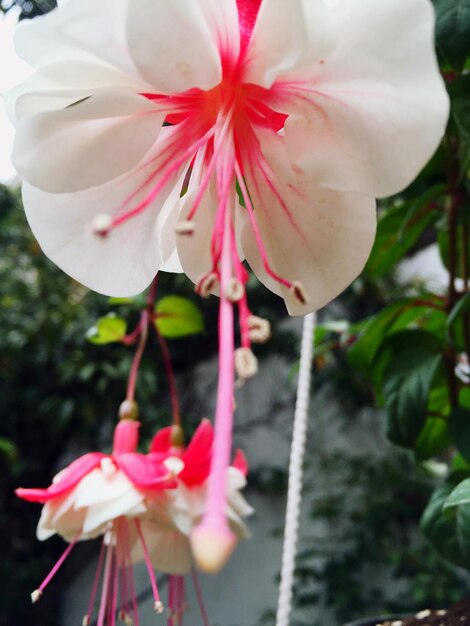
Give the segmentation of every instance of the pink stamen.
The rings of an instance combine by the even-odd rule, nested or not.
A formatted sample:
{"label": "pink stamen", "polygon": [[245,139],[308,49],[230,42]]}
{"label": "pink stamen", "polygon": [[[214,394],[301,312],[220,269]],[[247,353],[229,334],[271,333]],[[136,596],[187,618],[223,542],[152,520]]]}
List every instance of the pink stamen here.
{"label": "pink stamen", "polygon": [[134,521],[140,539],[145,561],[148,571],[155,603],[155,607],[157,611],[157,606],[161,605],[161,601],[159,593],[155,574],[149,553],[141,527],[140,520],[136,519]]}
{"label": "pink stamen", "polygon": [[237,177],[237,181],[240,187],[248,214],[251,226],[258,248],[262,261],[264,269],[271,278],[289,289],[293,284],[273,271],[269,263],[263,240],[255,217],[252,203],[244,179],[240,165],[237,160],[235,165],[235,169]]}
{"label": "pink stamen", "polygon": [[210,626],[208,615],[204,604],[202,591],[199,577],[196,569],[193,567],[191,571],[192,580],[201,616],[204,626]]}
{"label": "pink stamen", "polygon": [[139,626],[139,622],[137,602],[136,592],[134,580],[133,565],[132,565],[130,541],[128,524],[126,523],[123,527],[122,532],[123,540],[122,540],[124,560],[124,566],[127,571],[126,577],[129,584],[129,592],[128,597],[130,598],[129,605],[129,615],[132,611],[131,617],[133,618],[134,626]]}
{"label": "pink stamen", "polygon": [[76,544],[81,534],[81,530],[77,534],[67,547],[50,572],[46,577],[39,587],[38,590],[42,593],[54,577]]}
{"label": "pink stamen", "polygon": [[96,572],[93,583],[87,612],[86,615],[90,620],[93,613],[100,580],[103,567],[105,550],[105,545],[104,540],[101,544]]}
{"label": "pink stamen", "polygon": [[102,588],[100,604],[98,618],[97,622],[97,626],[104,626],[109,594],[109,588],[111,580],[111,572],[113,552],[113,547],[111,542],[107,547],[106,552],[106,557],[104,571],[103,587]]}

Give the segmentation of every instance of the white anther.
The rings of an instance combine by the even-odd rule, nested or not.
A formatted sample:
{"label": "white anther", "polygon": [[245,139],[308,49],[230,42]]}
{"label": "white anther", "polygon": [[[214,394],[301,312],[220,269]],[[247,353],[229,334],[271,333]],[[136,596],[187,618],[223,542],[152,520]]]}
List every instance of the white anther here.
{"label": "white anther", "polygon": [[225,295],[228,300],[233,303],[239,302],[244,297],[245,293],[245,289],[242,283],[237,278],[232,278],[229,282],[227,286]]}
{"label": "white anther", "polygon": [[195,231],[195,223],[189,220],[184,220],[177,223],[174,229],[177,235],[188,236],[192,236]]}
{"label": "white anther", "polygon": [[184,462],[180,458],[172,456],[174,457],[169,457],[163,461],[164,466],[166,467],[172,476],[176,476],[182,472],[185,466]]}
{"label": "white anther", "polygon": [[160,601],[155,601],[154,605],[154,609],[157,614],[162,614],[164,611],[164,606],[162,602]]}
{"label": "white anther", "polygon": [[218,282],[218,278],[216,272],[211,272],[206,274],[199,280],[197,285],[196,290],[202,298],[206,298],[210,296],[212,291]]}
{"label": "white anther", "polygon": [[396,620],[392,622],[391,621],[391,626],[403,626],[403,621],[401,620]]}
{"label": "white anther", "polygon": [[265,343],[271,338],[271,327],[269,321],[257,316],[252,315],[247,319],[248,325],[248,335],[251,342],[260,344]]}
{"label": "white anther", "polygon": [[134,621],[130,614],[126,613],[124,620],[126,626],[134,626]]}
{"label": "white anther", "polygon": [[113,222],[112,217],[108,214],[99,214],[94,217],[93,223],[93,230],[94,234],[98,235],[103,237],[109,234],[110,229],[112,228]]}
{"label": "white anther", "polygon": [[298,304],[302,305],[306,305],[308,302],[308,298],[307,294],[303,285],[300,281],[294,281],[291,285],[289,290],[292,294]]}
{"label": "white anther", "polygon": [[85,615],[83,618],[82,622],[82,626],[90,626],[91,620],[89,615]]}
{"label": "white anther", "polygon": [[35,589],[31,594],[31,599],[33,604],[37,603],[41,598],[43,594],[43,592],[39,589]]}
{"label": "white anther", "polygon": [[105,476],[110,476],[114,474],[117,470],[117,468],[113,461],[110,457],[104,457],[100,462],[100,467],[102,471]]}
{"label": "white anther", "polygon": [[430,616],[431,615],[431,611],[429,609],[425,609],[427,610],[424,610],[415,614],[415,618],[420,620]]}
{"label": "white anther", "polygon": [[237,373],[240,378],[244,380],[252,377],[256,375],[258,371],[258,363],[257,359],[253,353],[250,348],[245,348],[241,347],[243,348],[238,348],[235,352],[235,368]]}

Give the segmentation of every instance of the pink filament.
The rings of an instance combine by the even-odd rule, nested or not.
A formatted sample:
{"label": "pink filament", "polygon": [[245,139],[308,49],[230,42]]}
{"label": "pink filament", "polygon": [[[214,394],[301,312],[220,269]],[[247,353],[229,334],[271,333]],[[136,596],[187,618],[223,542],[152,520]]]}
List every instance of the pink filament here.
{"label": "pink filament", "polygon": [[81,530],[74,538],[72,541],[67,547],[50,572],[38,588],[41,593],[47,586],[54,577],[76,544],[81,534]]}
{"label": "pink filament", "polygon": [[148,571],[149,575],[154,598],[155,602],[160,602],[160,597],[159,593],[155,575],[152,563],[141,527],[140,520],[135,519],[135,524],[141,543],[145,561]]}
{"label": "pink filament", "polygon": [[204,604],[202,591],[200,582],[198,574],[194,566],[191,571],[194,589],[196,594],[198,604],[202,620],[204,626],[210,626],[208,615]]}
{"label": "pink filament", "polygon": [[93,611],[95,603],[102,571],[103,566],[105,549],[105,545],[104,541],[102,541],[99,555],[97,567],[94,579],[91,593],[88,607],[87,616],[91,618]]}
{"label": "pink filament", "polygon": [[106,550],[106,558],[105,563],[103,584],[100,603],[98,618],[97,622],[97,626],[104,626],[104,622],[106,614],[107,602],[109,595],[109,590],[111,579],[111,574],[113,551],[113,547],[111,543],[109,544]]}

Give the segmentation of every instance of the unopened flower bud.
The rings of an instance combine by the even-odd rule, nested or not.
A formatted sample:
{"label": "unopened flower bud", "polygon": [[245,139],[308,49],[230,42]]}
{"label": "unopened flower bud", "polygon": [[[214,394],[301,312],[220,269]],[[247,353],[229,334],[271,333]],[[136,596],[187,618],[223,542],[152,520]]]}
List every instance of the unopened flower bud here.
{"label": "unopened flower bud", "polygon": [[108,235],[112,227],[113,221],[112,217],[108,214],[99,214],[94,217],[93,223],[93,230],[94,234],[104,237]]}
{"label": "unopened flower bud", "polygon": [[177,235],[188,236],[192,236],[195,231],[195,223],[189,220],[184,220],[177,223],[174,229]]}
{"label": "unopened flower bud", "polygon": [[236,278],[232,278],[229,282],[226,291],[225,295],[228,300],[233,303],[239,302],[244,297],[245,293],[245,289],[242,283]]}
{"label": "unopened flower bud", "polygon": [[300,281],[294,281],[290,287],[290,291],[294,297],[297,303],[301,305],[306,305],[308,302],[308,298],[307,294],[303,285]]}
{"label": "unopened flower bud", "polygon": [[214,574],[220,571],[226,563],[235,548],[236,540],[234,533],[228,529],[216,529],[200,526],[193,531],[191,537],[191,545],[196,564],[204,572],[210,574]]}
{"label": "unopened flower bud", "polygon": [[211,272],[202,277],[199,281],[196,288],[197,294],[198,292],[201,297],[205,298],[210,297],[211,293],[218,281],[217,273]]}
{"label": "unopened flower bud", "polygon": [[131,400],[126,400],[121,403],[119,410],[119,418],[122,420],[133,420],[133,421],[137,420],[138,414],[138,405],[135,401]]}
{"label": "unopened flower bud", "polygon": [[242,379],[247,379],[252,377],[256,375],[258,371],[258,363],[257,359],[250,348],[238,348],[235,352],[235,368],[238,376]]}
{"label": "unopened flower bud", "polygon": [[31,594],[31,599],[33,604],[37,603],[41,598],[43,594],[41,590],[39,589],[35,589]]}
{"label": "unopened flower bud", "polygon": [[251,342],[256,343],[266,343],[271,337],[271,327],[269,321],[263,318],[257,316],[251,315],[248,319],[248,335]]}
{"label": "unopened flower bud", "polygon": [[164,606],[162,602],[160,601],[155,601],[154,605],[154,609],[157,614],[162,614],[164,610]]}

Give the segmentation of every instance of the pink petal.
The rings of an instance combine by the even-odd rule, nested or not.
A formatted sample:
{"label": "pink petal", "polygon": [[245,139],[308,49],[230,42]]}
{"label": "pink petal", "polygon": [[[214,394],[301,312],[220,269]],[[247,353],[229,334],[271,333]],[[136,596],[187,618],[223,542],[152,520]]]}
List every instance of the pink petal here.
{"label": "pink petal", "polygon": [[237,449],[233,460],[231,466],[238,470],[246,477],[248,473],[248,464],[247,459],[244,453],[241,449]]}
{"label": "pink petal", "polygon": [[188,486],[193,486],[202,483],[209,477],[211,461],[214,433],[210,420],[204,419],[198,427],[191,441],[183,455],[182,459],[185,465],[184,469],[177,477]]}
{"label": "pink petal", "polygon": [[171,440],[173,427],[169,426],[158,431],[152,440],[149,450],[150,453],[168,453],[172,446],[172,442]]}
{"label": "pink petal", "polygon": [[62,472],[59,480],[45,489],[26,489],[20,488],[15,491],[17,496],[27,501],[44,503],[56,497],[60,496],[77,485],[81,479],[97,467],[106,455],[97,452],[87,454],[76,460]]}
{"label": "pink petal", "polygon": [[118,466],[130,481],[137,487],[141,489],[167,489],[176,487],[176,481],[172,479],[168,481],[168,469],[162,464],[160,456],[150,454],[146,455],[135,453],[126,453],[118,456],[115,461]]}
{"label": "pink petal", "polygon": [[237,4],[239,19],[239,25],[242,48],[246,48],[250,41],[260,6],[262,0],[237,0]]}

